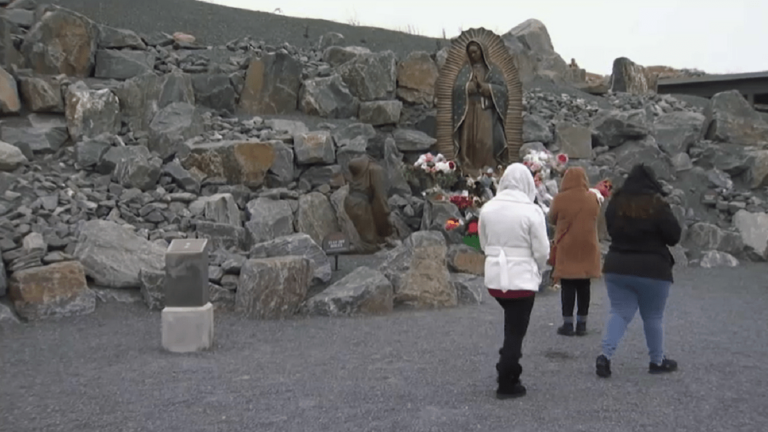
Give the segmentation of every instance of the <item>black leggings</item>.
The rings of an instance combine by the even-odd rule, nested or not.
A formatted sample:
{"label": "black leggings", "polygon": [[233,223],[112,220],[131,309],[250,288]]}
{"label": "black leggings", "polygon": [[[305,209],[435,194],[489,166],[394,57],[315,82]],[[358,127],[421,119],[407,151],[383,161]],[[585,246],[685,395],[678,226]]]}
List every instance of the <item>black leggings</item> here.
{"label": "black leggings", "polygon": [[522,356],[522,344],[528,328],[531,313],[535,300],[535,296],[515,299],[506,299],[496,298],[497,302],[501,305],[504,310],[504,342],[499,361],[496,366],[497,371],[500,379],[507,379],[518,383],[522,368],[519,363],[519,360]]}
{"label": "black leggings", "polygon": [[578,298],[578,305],[577,316],[587,316],[588,314],[590,299],[590,279],[561,279],[561,290],[562,312],[562,317],[572,317]]}

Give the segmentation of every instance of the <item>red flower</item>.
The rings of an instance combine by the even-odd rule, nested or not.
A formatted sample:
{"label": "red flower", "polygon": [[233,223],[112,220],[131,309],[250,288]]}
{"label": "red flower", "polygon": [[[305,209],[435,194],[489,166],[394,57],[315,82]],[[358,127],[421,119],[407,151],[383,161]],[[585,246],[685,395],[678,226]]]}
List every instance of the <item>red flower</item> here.
{"label": "red flower", "polygon": [[456,167],[455,163],[452,161],[448,161],[448,163],[449,169],[454,170]]}
{"label": "red flower", "polygon": [[606,198],[610,197],[610,196],[612,192],[612,182],[608,179],[604,179],[597,184],[596,189],[600,192],[602,196]]}
{"label": "red flower", "polygon": [[444,227],[446,231],[450,231],[460,226],[460,222],[455,218],[449,218],[446,222]]}
{"label": "red flower", "polygon": [[467,230],[467,234],[471,235],[478,234],[478,221],[473,221],[468,224]]}
{"label": "red flower", "polygon": [[569,160],[569,159],[566,153],[561,153],[556,156],[558,162],[563,165],[567,164]]}

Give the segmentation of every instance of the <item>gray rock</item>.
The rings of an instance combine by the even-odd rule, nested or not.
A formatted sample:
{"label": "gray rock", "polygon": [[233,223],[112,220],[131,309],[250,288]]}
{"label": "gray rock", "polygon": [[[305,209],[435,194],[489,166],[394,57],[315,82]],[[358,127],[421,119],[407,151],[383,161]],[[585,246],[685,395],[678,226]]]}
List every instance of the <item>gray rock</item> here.
{"label": "gray rock", "polygon": [[216,310],[234,311],[236,302],[236,295],[235,291],[217,285],[213,283],[209,283],[209,293],[210,301],[214,306]]}
{"label": "gray rock", "polygon": [[423,51],[417,51],[411,53],[404,59],[399,62],[397,66],[397,96],[402,100],[409,103],[429,107],[433,106],[434,100],[435,84],[439,75],[438,67],[430,54]]}
{"label": "gray rock", "polygon": [[98,26],[99,30],[98,45],[99,49],[117,49],[128,48],[140,50],[145,50],[147,47],[141,38],[134,32],[130,30],[115,28],[99,24]]}
{"label": "gray rock", "polygon": [[393,133],[393,137],[395,141],[397,149],[401,151],[412,151],[427,152],[437,141],[437,140],[420,131],[405,129],[396,129]]}
{"label": "gray rock", "polygon": [[344,181],[342,174],[341,167],[338,165],[327,165],[325,166],[313,166],[300,175],[300,180],[305,182],[312,188],[318,187],[323,185],[340,186]]}
{"label": "gray rock", "polygon": [[331,278],[332,274],[330,262],[325,253],[319,245],[313,241],[311,237],[304,233],[297,233],[280,237],[254,245],[249,254],[249,258],[263,258],[287,256],[300,256],[309,260],[312,264],[312,273],[314,283],[321,283],[328,282]]}
{"label": "gray rock", "polygon": [[185,169],[177,159],[175,159],[164,166],[163,167],[163,173],[169,175],[178,186],[188,192],[195,193],[199,193],[201,185],[200,180]]}
{"label": "gray rock", "polygon": [[12,309],[4,303],[0,303],[0,325],[7,324],[19,324],[20,321]]}
{"label": "gray rock", "polygon": [[[529,114],[524,116],[523,121],[523,142],[541,142],[545,144],[552,143],[553,141],[553,134],[551,131],[547,122],[538,116]],[[591,146],[590,148],[590,155],[591,153]]]}
{"label": "gray rock", "polygon": [[744,245],[752,249],[757,256],[764,260],[768,260],[768,213],[752,213],[745,210],[739,210],[733,217],[733,223],[740,234]]}
{"label": "gray rock", "polygon": [[324,240],[327,235],[340,231],[337,221],[336,214],[328,198],[323,194],[316,192],[312,192],[308,194],[301,195],[298,201],[298,208],[296,216],[296,225],[297,231],[309,235],[316,244],[322,246]]}
{"label": "gray rock", "polygon": [[267,198],[258,198],[247,203],[247,210],[249,221],[245,223],[245,227],[251,236],[254,243],[259,243],[271,240],[294,233],[294,220],[293,211],[289,202],[282,200],[274,200]]}
{"label": "gray rock", "polygon": [[139,290],[118,289],[106,288],[93,288],[92,290],[96,296],[96,299],[104,303],[116,303],[127,304],[144,302],[143,293]]}
{"label": "gray rock", "polygon": [[679,268],[688,266],[688,260],[685,249],[681,245],[677,245],[669,248],[675,262],[675,266]]}
{"label": "gray rock", "polygon": [[154,54],[144,51],[112,50],[108,49],[102,49],[97,51],[96,60],[95,77],[98,78],[123,80],[154,71],[154,66],[155,58]]}
{"label": "gray rock", "polygon": [[450,274],[450,282],[454,287],[456,289],[458,302],[459,305],[472,305],[481,304],[483,301],[483,293],[485,290],[484,281],[483,277],[471,274],[458,273]]}
{"label": "gray rock", "polygon": [[693,163],[691,159],[687,153],[679,153],[671,157],[671,161],[675,171],[676,172],[686,171],[691,169],[694,167]]}
{"label": "gray rock", "polygon": [[661,151],[652,136],[646,136],[645,138],[634,141],[627,141],[620,146],[608,152],[615,157],[616,164],[628,173],[634,165],[641,163],[648,165],[654,172],[659,179],[666,180],[671,180],[674,176],[675,170],[670,157]]}
{"label": "gray rock", "polygon": [[29,162],[22,152],[19,148],[10,144],[0,141],[0,171],[13,171],[21,166],[26,164]]}
{"label": "gray rock", "polygon": [[715,225],[703,222],[693,224],[688,230],[685,243],[689,246],[688,249],[692,251],[717,251],[726,252],[732,254],[738,254],[742,252],[744,245],[741,235],[735,232],[725,231]]}
{"label": "gray rock", "polygon": [[64,113],[65,109],[64,100],[61,87],[61,81],[60,76],[51,77],[49,76],[37,76],[33,77],[20,77],[20,92],[25,105],[31,112],[41,112]]}
{"label": "gray rock", "polygon": [[731,267],[735,267],[739,265],[739,260],[727,253],[719,251],[707,251],[701,259],[700,266],[704,268]]}
{"label": "gray rock", "polygon": [[7,280],[6,271],[4,263],[2,259],[0,259],[0,297],[2,297],[6,295],[8,285],[7,284]]}
{"label": "gray rock", "polygon": [[428,201],[425,205],[420,229],[424,231],[441,232],[449,243],[461,243],[463,235],[458,230],[446,231],[445,224],[449,218],[454,218],[459,219],[463,217],[457,206],[450,202],[446,201]]}
{"label": "gray rock", "polygon": [[140,291],[144,302],[150,310],[161,310],[164,308],[165,294],[165,271],[140,269],[139,277]]}
{"label": "gray rock", "polygon": [[368,54],[372,53],[368,48],[355,46],[344,47],[338,46],[330,46],[323,51],[323,61],[329,64],[333,67],[338,67],[362,55]]}
{"label": "gray rock", "polygon": [[22,28],[29,29],[34,23],[35,19],[34,12],[30,10],[18,9],[9,9],[7,8],[2,11],[2,17],[12,23]]}
{"label": "gray rock", "polygon": [[[240,211],[232,194],[226,193],[221,193],[210,196],[200,198],[198,202],[202,201],[203,208],[202,212],[206,220],[212,221],[218,223],[231,225],[241,227]],[[195,202],[189,206],[191,211]]]}
{"label": "gray rock", "polygon": [[418,309],[424,309],[456,306],[458,301],[456,288],[450,283],[450,277],[446,264],[446,255],[447,249],[444,237],[441,233],[433,231],[416,231],[403,244],[392,250],[386,252],[385,262],[378,268],[393,285],[395,292],[394,301],[396,305]]}
{"label": "gray rock", "polygon": [[660,148],[666,153],[671,156],[687,152],[691,145],[701,136],[703,127],[705,122],[705,116],[701,114],[693,112],[672,112],[659,116],[654,123],[654,136]]}
{"label": "gray rock", "polygon": [[164,263],[165,249],[136,235],[131,231],[113,222],[98,220],[84,222],[80,230],[77,244],[73,254],[83,265],[87,275],[93,279],[96,284],[109,288],[140,288],[139,274],[141,270],[160,272],[164,271]]}
{"label": "gray rock", "polygon": [[612,111],[602,111],[598,113],[591,125],[597,146],[605,146],[612,148],[620,146],[627,141],[642,139],[650,134],[647,114],[645,110],[634,110],[626,112]]}
{"label": "gray rock", "polygon": [[768,150],[755,150],[748,153],[750,160],[746,177],[751,188],[756,188],[768,186]]}
{"label": "gray rock", "polygon": [[296,163],[300,165],[321,164],[333,164],[335,161],[335,147],[331,133],[327,131],[316,131],[312,132],[302,133],[294,136],[294,151]]}
{"label": "gray rock", "polygon": [[184,102],[194,106],[195,98],[191,77],[178,70],[174,71],[161,77],[151,73],[147,73],[122,82],[112,88],[113,92],[119,97],[122,118],[134,132],[143,132],[147,131],[157,112],[173,102]]}
{"label": "gray rock", "polygon": [[104,133],[117,134],[120,129],[120,104],[118,99],[110,89],[94,90],[89,89],[84,82],[80,81],[69,86],[66,92],[66,105],[65,112],[69,134],[73,141],[78,141],[87,137],[94,137]]}
{"label": "gray rock", "polygon": [[91,76],[94,67],[98,38],[98,26],[84,16],[72,11],[61,8],[55,8],[41,16],[39,21],[32,27],[24,39],[20,50],[24,57],[28,66],[36,73],[50,75],[64,74],[68,76],[81,77]]}
{"label": "gray rock", "polygon": [[340,280],[308,300],[306,306],[306,310],[310,315],[321,316],[334,316],[378,315],[390,313],[393,309],[393,287],[387,278],[380,272],[367,267],[359,267]]}
{"label": "gray rock", "polygon": [[362,54],[338,67],[338,72],[344,82],[349,88],[351,93],[363,102],[392,98],[396,90],[397,71],[396,66],[396,56],[391,50],[377,53]]}
{"label": "gray rock", "polygon": [[163,159],[167,159],[181,150],[184,142],[193,137],[203,133],[203,123],[200,115],[195,106],[184,102],[176,102],[168,105],[162,109],[156,114],[149,127],[149,139],[148,146],[151,151],[157,154]]}
{"label": "gray rock", "polygon": [[295,180],[296,172],[294,162],[295,157],[293,147],[281,142],[272,142],[275,153],[275,159],[268,173],[271,187],[287,186]]}
{"label": "gray rock", "polygon": [[389,188],[388,193],[390,195],[396,194],[405,195],[409,195],[411,190],[404,176],[403,169],[404,165],[403,160],[403,154],[398,150],[395,139],[387,137],[384,143],[384,157],[383,164],[387,173],[388,181],[387,183]]}
{"label": "gray rock", "polygon": [[305,300],[312,276],[310,261],[305,258],[298,256],[282,256],[278,257],[259,259],[249,259],[243,266],[239,278],[235,301],[235,311],[251,319],[280,319],[289,318],[298,312],[301,305]]}
{"label": "gray rock", "polygon": [[625,57],[614,59],[611,81],[611,90],[614,92],[623,92],[638,95],[644,95],[656,91],[657,85],[657,76],[629,59]]}
{"label": "gray rock", "polygon": [[252,243],[249,235],[245,228],[229,224],[198,220],[194,222],[194,228],[197,238],[204,238],[209,240],[209,246],[212,250],[223,249],[228,250],[234,248],[240,250],[247,250]]}
{"label": "gray rock", "polygon": [[127,188],[136,188],[146,191],[154,188],[160,176],[162,167],[162,161],[158,158],[151,155],[146,147],[140,146],[111,147],[101,160],[112,161],[116,164],[111,177],[118,183]]}
{"label": "gray rock", "polygon": [[274,53],[266,54],[260,58],[252,59],[246,74],[245,84],[240,97],[239,106],[241,112],[252,115],[266,115],[283,114],[296,111],[298,103],[298,96],[301,84],[302,64],[282,49]]}
{"label": "gray rock", "polygon": [[768,122],[757,112],[749,104],[739,91],[735,90],[717,93],[711,99],[704,112],[706,119],[704,130],[706,139],[744,145],[752,145],[768,142]]}
{"label": "gray rock", "polygon": [[340,230],[348,240],[351,245],[353,250],[359,251],[362,250],[361,245],[361,240],[358,232],[345,210],[344,203],[349,192],[349,186],[345,185],[334,192],[331,196],[330,201],[336,215],[336,219]]}
{"label": "gray rock", "polygon": [[359,100],[350,93],[349,89],[338,74],[334,74],[328,77],[321,77],[305,80],[299,94],[299,108],[303,113],[328,118],[349,118],[357,115],[359,108]]}
{"label": "gray rock", "polygon": [[237,95],[229,77],[224,74],[197,74],[192,79],[195,96],[195,100],[197,104],[219,111],[223,111],[231,114],[235,113]]}
{"label": "gray rock", "polygon": [[21,103],[17,83],[14,77],[10,74],[0,65],[0,114],[17,114],[21,109]]}
{"label": "gray rock", "polygon": [[358,116],[361,121],[375,126],[392,125],[399,123],[401,112],[403,106],[402,102],[395,100],[390,101],[374,101],[361,103]]}
{"label": "gray rock", "polygon": [[321,36],[318,43],[318,47],[320,50],[324,50],[332,46],[339,46],[343,43],[345,39],[343,35],[339,33],[333,32],[329,32]]}
{"label": "gray rock", "polygon": [[592,159],[592,135],[590,130],[585,127],[570,123],[560,123],[556,126],[555,135],[555,140],[556,146],[560,149],[559,151],[568,155],[570,159]]}
{"label": "gray rock", "polygon": [[10,280],[10,297],[19,316],[28,321],[32,321],[89,314],[95,311],[96,295],[88,288],[85,273],[81,264],[75,261],[70,261],[46,266],[27,269],[13,273]]}
{"label": "gray rock", "polygon": [[362,137],[366,140],[376,137],[377,133],[372,125],[363,123],[354,123],[343,127],[339,127],[333,131],[333,136],[335,141],[339,147],[347,145],[352,141]]}
{"label": "gray rock", "polygon": [[24,146],[29,148],[32,152],[41,153],[47,153],[57,151],[69,138],[69,134],[66,127],[50,125],[51,126],[36,126],[1,126],[0,131],[3,141],[21,148]]}
{"label": "gray rock", "polygon": [[91,169],[97,166],[103,157],[111,148],[115,137],[111,135],[106,134],[96,137],[88,138],[75,144],[75,157],[79,167],[87,169]]}

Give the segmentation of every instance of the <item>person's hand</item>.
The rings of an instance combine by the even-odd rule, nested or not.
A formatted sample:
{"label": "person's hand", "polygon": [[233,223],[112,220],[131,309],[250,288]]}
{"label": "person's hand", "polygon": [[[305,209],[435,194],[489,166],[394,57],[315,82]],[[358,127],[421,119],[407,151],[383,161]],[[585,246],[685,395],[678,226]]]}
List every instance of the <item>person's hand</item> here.
{"label": "person's hand", "polygon": [[489,85],[484,83],[482,84],[480,84],[479,90],[482,95],[486,97],[490,97],[491,95],[491,89]]}

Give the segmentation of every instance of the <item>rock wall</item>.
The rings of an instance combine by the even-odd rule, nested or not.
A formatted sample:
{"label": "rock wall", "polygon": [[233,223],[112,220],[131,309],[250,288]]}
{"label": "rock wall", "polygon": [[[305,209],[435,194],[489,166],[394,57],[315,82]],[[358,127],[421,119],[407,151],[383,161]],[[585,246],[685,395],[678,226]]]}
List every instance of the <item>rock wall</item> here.
{"label": "rock wall", "polygon": [[[142,301],[153,309],[163,308],[163,252],[172,238],[208,238],[211,244],[210,293],[218,309],[238,309],[254,319],[283,318],[299,312],[336,316],[387,312],[396,307],[446,307],[481,301],[482,284],[476,253],[456,245],[457,235],[441,232],[444,220],[459,213],[452,203],[428,201],[412,192],[400,169],[434,144],[434,83],[439,70],[441,53],[415,52],[399,60],[392,52],[343,45],[343,35],[327,34],[308,52],[286,45],[272,47],[245,37],[220,47],[197,46],[192,35],[158,33],[139,35],[129,30],[106,27],[72,11],[16,0],[0,18],[0,113],[0,297],[6,295],[23,319],[39,319],[91,312],[96,298],[102,301]],[[535,89],[525,92],[524,147],[568,152],[573,165],[585,166],[592,182],[610,177],[617,186],[634,163],[650,164],[662,179],[674,209],[686,231],[685,243],[674,252],[692,265],[732,265],[736,259],[766,260],[767,248],[754,233],[767,230],[768,123],[732,91],[717,95],[702,108],[668,96],[614,92],[596,98],[570,87]],[[329,259],[319,245],[326,234],[341,231],[354,241],[355,231],[343,209],[347,161],[367,152],[387,169],[392,220],[403,243],[380,257],[383,264],[334,281]],[[521,64],[527,57],[532,77],[544,75],[564,84],[562,64],[542,24],[530,20],[503,37]],[[284,284],[265,290],[263,285],[274,279]],[[420,289],[417,280],[431,280],[435,285]]]}

